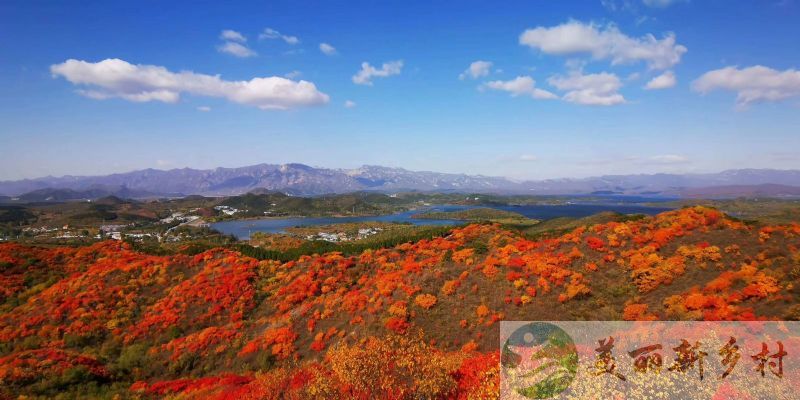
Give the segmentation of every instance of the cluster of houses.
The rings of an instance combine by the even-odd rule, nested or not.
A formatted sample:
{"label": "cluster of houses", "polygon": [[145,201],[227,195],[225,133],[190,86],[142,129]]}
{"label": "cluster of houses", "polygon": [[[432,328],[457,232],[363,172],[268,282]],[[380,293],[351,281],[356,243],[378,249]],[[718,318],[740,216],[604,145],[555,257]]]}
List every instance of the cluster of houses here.
{"label": "cluster of houses", "polygon": [[[21,230],[27,234],[31,234],[38,238],[69,239],[78,239],[91,237],[86,230],[72,229],[69,225],[65,225],[61,227],[40,226],[38,227],[26,227]],[[95,237],[99,238],[99,235]]]}
{"label": "cluster of houses", "polygon": [[115,240],[121,240],[124,238],[132,238],[140,240],[151,238],[161,241],[162,235],[156,232],[152,233],[144,232],[122,232],[122,230],[132,225],[103,225],[99,228],[101,233],[94,237],[97,239],[102,239],[104,234],[106,239],[107,238]]}
{"label": "cluster of houses", "polygon": [[88,237],[83,234],[70,231],[66,231],[64,232],[57,234],[59,235],[54,236],[54,238],[59,239],[76,239]]}
{"label": "cluster of houses", "polygon": [[25,232],[31,233],[35,235],[59,231],[63,229],[69,229],[68,225],[65,225],[63,228],[43,226],[39,227],[26,227],[21,230]]}
{"label": "cluster of houses", "polygon": [[[275,214],[275,212],[271,210],[267,210],[269,211],[264,211],[263,214],[267,216],[271,216],[271,215]],[[271,203],[270,205],[271,207],[275,207],[278,205],[275,203]]]}
{"label": "cluster of houses", "polygon": [[362,228],[358,229],[357,234],[353,237],[344,232],[336,232],[332,233],[326,232],[319,232],[313,235],[306,236],[306,240],[322,240],[334,243],[355,240],[359,240],[375,234],[383,230],[380,228],[375,227],[373,228]]}
{"label": "cluster of houses", "polygon": [[230,216],[240,212],[242,212],[243,211],[236,208],[224,205],[219,205],[214,207],[215,210],[221,212],[226,215]]}
{"label": "cluster of houses", "polygon": [[[22,229],[25,235],[32,235],[37,238],[52,239],[77,239],[90,238],[93,236],[86,231],[88,230],[75,228],[67,225],[60,227],[43,226],[33,227],[29,226]],[[0,237],[0,241],[5,240],[11,240],[11,237]],[[99,238],[98,234],[95,238]]]}
{"label": "cluster of houses", "polygon": [[[188,225],[200,227],[207,226],[199,215],[190,215],[199,209],[195,209],[184,212],[173,212],[169,216],[160,219],[157,223],[175,225],[164,231],[160,229],[135,229],[135,224],[102,224],[96,230],[91,228],[77,228],[66,225],[62,227],[54,226],[29,226],[22,229],[25,236],[32,236],[38,239],[84,239],[105,240],[109,239],[116,240],[131,239],[139,241],[152,240],[174,242],[192,239],[193,235],[173,232],[178,227]],[[228,215],[240,212],[240,210],[226,206],[218,206],[214,208]],[[0,235],[0,241],[11,240],[11,238]]]}
{"label": "cluster of houses", "polygon": [[161,223],[168,224],[176,222],[189,223],[200,219],[200,216],[194,215],[187,215],[182,212],[174,212],[168,217],[164,218],[159,221]]}
{"label": "cluster of houses", "polygon": [[126,233],[123,235],[127,238],[132,238],[136,239],[141,240],[152,238],[161,241],[162,236],[158,233],[149,233],[136,232],[132,233]]}
{"label": "cluster of houses", "polygon": [[100,233],[94,238],[101,239],[105,234],[105,237],[110,238],[114,240],[122,240],[122,234],[121,230],[129,226],[130,225],[124,224],[110,224],[106,225],[101,225],[100,229]]}

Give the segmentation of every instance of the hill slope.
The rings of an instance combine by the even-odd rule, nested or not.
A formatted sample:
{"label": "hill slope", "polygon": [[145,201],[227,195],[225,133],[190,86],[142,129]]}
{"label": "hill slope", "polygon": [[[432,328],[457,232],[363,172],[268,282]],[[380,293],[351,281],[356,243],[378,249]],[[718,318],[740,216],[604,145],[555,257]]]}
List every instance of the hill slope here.
{"label": "hill slope", "polygon": [[432,397],[486,398],[497,390],[497,342],[499,320],[626,319],[798,319],[800,225],[747,226],[711,208],[693,207],[635,220],[613,221],[577,228],[565,234],[532,240],[496,225],[468,225],[436,238],[346,257],[338,253],[309,256],[285,263],[249,258],[221,248],[194,255],[150,256],[134,252],[122,243],[106,242],[82,248],[37,248],[0,243],[0,380],[7,395],[104,394],[159,396],[178,393],[182,398],[275,398],[278,393],[294,398],[365,396],[409,398],[416,392]]}

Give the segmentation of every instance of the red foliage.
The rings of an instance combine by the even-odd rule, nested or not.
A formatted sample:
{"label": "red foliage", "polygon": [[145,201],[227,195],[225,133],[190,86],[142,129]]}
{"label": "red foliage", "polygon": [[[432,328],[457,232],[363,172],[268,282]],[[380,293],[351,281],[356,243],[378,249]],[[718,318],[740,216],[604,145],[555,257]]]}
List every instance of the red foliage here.
{"label": "red foliage", "polygon": [[[635,285],[650,306],[630,293],[622,316],[626,319],[757,319],[754,309],[769,313],[765,303],[781,308],[793,285],[789,278],[800,247],[800,226],[751,228],[708,208],[690,207],[645,218],[598,224],[533,240],[494,224],[474,224],[452,230],[447,236],[347,256],[337,253],[304,256],[289,262],[259,261],[219,248],[194,256],[151,256],[134,252],[127,246],[113,241],[80,248],[45,249],[0,243],[0,300],[8,307],[0,315],[0,339],[11,351],[0,363],[0,372],[23,380],[54,373],[62,366],[81,364],[103,367],[64,349],[81,347],[83,337],[147,345],[149,354],[166,354],[162,361],[170,368],[187,354],[197,354],[219,371],[230,366],[249,368],[259,359],[254,353],[267,352],[279,361],[274,369],[255,378],[228,379],[223,376],[152,383],[151,371],[140,372],[150,383],[138,383],[131,388],[157,396],[190,394],[196,398],[213,398],[224,391],[229,398],[288,393],[286,398],[310,396],[305,388],[314,385],[332,397],[354,397],[355,390],[334,378],[325,357],[341,343],[365,344],[380,327],[406,338],[423,326],[462,327],[459,340],[442,341],[435,331],[425,342],[438,338],[438,350],[457,361],[448,373],[459,383],[451,398],[483,398],[483,389],[496,387],[496,354],[463,354],[461,347],[467,334],[474,341],[462,350],[471,351],[495,330],[493,325],[516,307],[544,308],[556,302],[584,302],[589,295],[606,301],[604,288],[610,284]],[[655,302],[665,291],[659,288],[703,276],[697,288]],[[61,362],[41,362],[37,352],[62,351]],[[707,234],[707,231],[737,230],[736,235]],[[6,366],[12,363],[25,366],[17,371]],[[469,246],[485,242],[479,252]],[[42,285],[31,291],[30,282]]]}
{"label": "red foliage", "polygon": [[491,395],[499,389],[500,381],[499,369],[500,361],[499,352],[489,352],[491,353],[479,354],[465,359],[455,374],[458,384],[458,399],[488,398],[486,396]]}
{"label": "red foliage", "polygon": [[109,378],[110,374],[103,364],[92,357],[73,352],[56,349],[40,349],[17,352],[5,357],[0,358],[0,382],[19,384],[24,384],[39,380],[60,376],[72,368],[83,367],[93,376],[101,378]]}
{"label": "red foliage", "polygon": [[402,334],[406,333],[406,332],[409,327],[409,323],[403,319],[398,317],[391,317],[386,320],[385,327],[388,329],[397,333]]}
{"label": "red foliage", "polygon": [[242,320],[245,313],[254,307],[255,288],[252,284],[258,262],[253,259],[239,257],[234,253],[223,250],[214,250],[194,256],[193,265],[203,264],[202,270],[191,278],[183,281],[171,289],[167,295],[148,309],[143,318],[125,339],[130,341],[140,336],[151,334],[179,324],[185,324],[197,327],[201,327],[211,322],[219,323],[238,322]]}
{"label": "red foliage", "polygon": [[593,236],[590,236],[586,238],[586,244],[592,249],[598,251],[602,251],[605,247],[605,242],[601,239],[597,237]]}
{"label": "red foliage", "polygon": [[186,394],[210,388],[217,388],[229,386],[234,387],[244,385],[250,383],[253,379],[249,377],[241,376],[230,374],[226,374],[218,376],[206,377],[195,379],[190,378],[156,382],[151,384],[140,382],[135,383],[131,388],[132,391],[142,391],[149,394],[157,395]]}
{"label": "red foliage", "polygon": [[270,349],[272,355],[276,356],[280,360],[288,358],[296,351],[294,343],[299,336],[289,327],[281,327],[268,329],[260,336],[246,344],[239,353],[240,357],[261,350]]}
{"label": "red foliage", "polygon": [[174,361],[179,359],[183,355],[188,353],[197,354],[203,356],[208,355],[208,351],[212,346],[214,354],[218,354],[228,349],[232,341],[241,336],[241,329],[243,325],[240,321],[227,327],[210,327],[195,333],[179,338],[173,340],[161,346],[162,349],[171,353],[170,359]]}

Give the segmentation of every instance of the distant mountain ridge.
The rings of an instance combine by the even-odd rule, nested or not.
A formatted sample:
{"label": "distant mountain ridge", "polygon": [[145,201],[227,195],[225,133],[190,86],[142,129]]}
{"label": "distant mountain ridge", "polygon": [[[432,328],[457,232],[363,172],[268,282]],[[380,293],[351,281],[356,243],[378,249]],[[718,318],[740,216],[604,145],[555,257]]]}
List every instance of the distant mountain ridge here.
{"label": "distant mountain ridge", "polygon": [[759,185],[739,185],[717,186],[698,188],[692,188],[686,189],[679,193],[680,197],[691,198],[720,198],[741,196],[746,197],[800,197],[800,186],[791,186],[767,183]]}
{"label": "distant mountain ridge", "polygon": [[520,182],[501,177],[416,171],[379,166],[364,166],[354,169],[340,169],[318,168],[295,163],[291,164],[263,164],[234,168],[219,168],[204,170],[187,168],[167,170],[148,169],[102,176],[77,176],[47,177],[14,181],[0,181],[0,195],[11,196],[25,195],[42,200],[51,197],[101,196],[140,197],[195,195],[236,195],[259,189],[299,195],[316,195],[328,193],[343,193],[363,190],[388,192],[403,191],[460,192],[511,194],[607,194],[681,196],[695,189],[722,186],[729,187],[722,191],[726,195],[736,195],[737,190],[746,193],[770,193],[762,188],[756,191],[745,186],[772,184],[782,192],[792,196],[797,191],[788,187],[800,187],[800,170],[742,169],[703,174],[666,174],[610,175],[574,179],[570,178]]}
{"label": "distant mountain ridge", "polygon": [[112,196],[122,198],[137,198],[152,197],[153,193],[137,190],[131,190],[124,186],[118,187],[110,187],[99,185],[94,185],[84,190],[75,190],[68,188],[48,188],[31,191],[18,196],[19,200],[31,202],[68,201],[77,200],[98,199]]}

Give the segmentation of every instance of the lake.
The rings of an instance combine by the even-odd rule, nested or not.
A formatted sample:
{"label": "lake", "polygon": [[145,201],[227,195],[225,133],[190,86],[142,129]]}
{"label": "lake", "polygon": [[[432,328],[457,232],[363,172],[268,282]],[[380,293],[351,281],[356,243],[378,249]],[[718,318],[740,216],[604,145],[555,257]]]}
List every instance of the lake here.
{"label": "lake", "polygon": [[[247,240],[252,232],[283,233],[288,228],[299,226],[312,226],[342,223],[374,221],[383,222],[411,223],[415,225],[448,225],[463,224],[465,221],[453,220],[433,220],[412,218],[415,214],[431,211],[454,211],[475,208],[474,206],[444,205],[436,205],[415,210],[393,214],[376,216],[342,217],[307,217],[285,218],[270,218],[247,220],[237,220],[212,223],[211,227],[225,234],[231,234],[240,239]],[[609,211],[625,214],[642,214],[653,215],[671,209],[664,207],[652,207],[640,205],[633,203],[619,202],[606,204],[583,204],[579,203],[556,205],[488,206],[498,209],[516,212],[530,218],[543,220],[561,217],[572,217],[579,218],[589,216],[600,212]]]}

